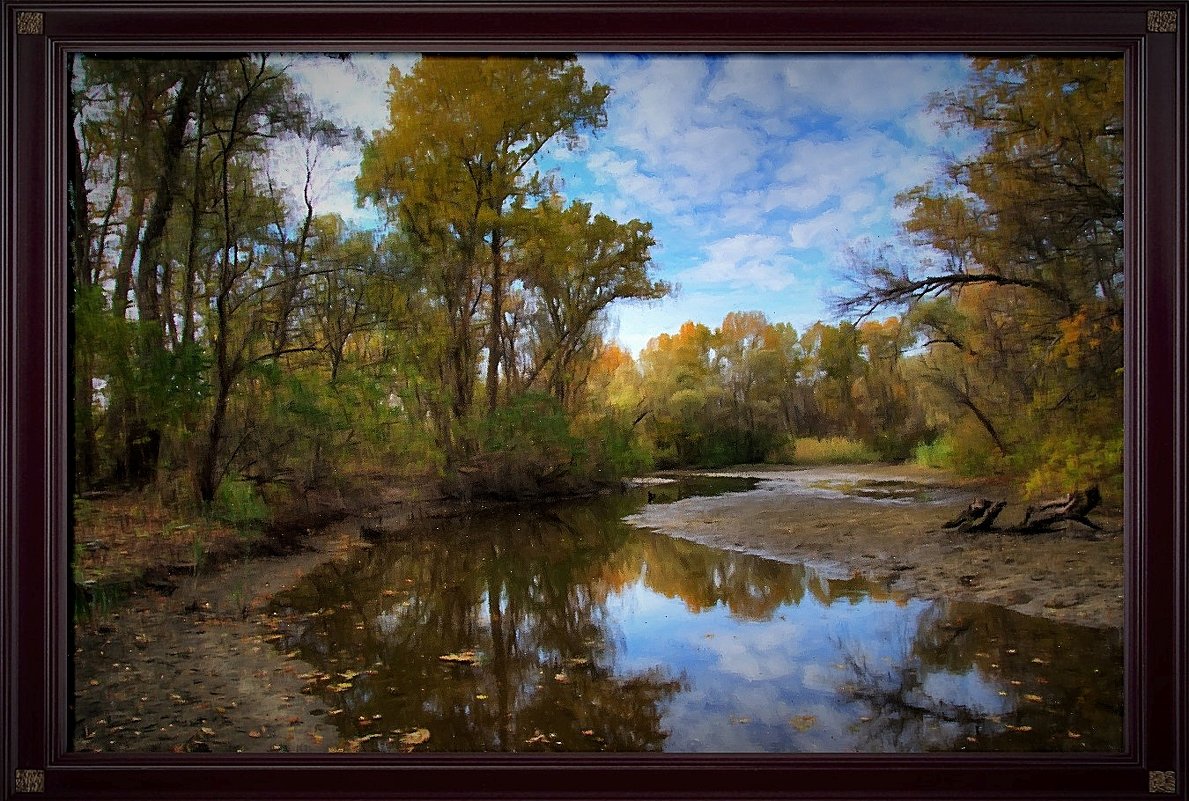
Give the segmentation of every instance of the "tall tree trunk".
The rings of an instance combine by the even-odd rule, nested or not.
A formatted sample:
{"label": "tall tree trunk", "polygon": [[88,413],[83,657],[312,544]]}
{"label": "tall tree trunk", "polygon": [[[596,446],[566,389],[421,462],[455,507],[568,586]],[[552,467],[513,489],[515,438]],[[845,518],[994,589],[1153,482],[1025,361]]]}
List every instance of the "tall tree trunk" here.
{"label": "tall tree trunk", "polygon": [[215,341],[216,371],[216,390],[215,405],[211,420],[208,426],[205,447],[202,453],[198,470],[198,489],[201,500],[207,503],[213,501],[222,477],[218,456],[220,450],[232,380],[231,372],[229,368],[225,331],[226,319],[224,298],[220,297],[216,302],[219,333]]}
{"label": "tall tree trunk", "polygon": [[123,319],[126,315],[129,304],[129,293],[132,283],[132,267],[139,249],[142,231],[146,196],[138,181],[133,186],[128,215],[125,221],[124,232],[121,238],[120,253],[115,272],[115,286],[111,305],[113,315],[118,319]]}
{"label": "tall tree trunk", "polygon": [[491,296],[491,307],[488,346],[488,359],[486,379],[486,394],[489,415],[495,411],[498,401],[498,367],[501,360],[502,342],[501,326],[503,317],[502,302],[503,295],[502,244],[500,228],[496,226],[491,233],[491,259],[492,263]]}
{"label": "tall tree trunk", "polygon": [[187,246],[187,254],[182,289],[182,328],[180,342],[182,346],[193,344],[195,339],[194,298],[195,280],[197,272],[198,242],[203,201],[202,162],[206,100],[206,88],[205,81],[199,94],[196,121],[196,140],[192,184],[190,228]]}
{"label": "tall tree trunk", "polygon": [[[77,115],[76,100],[72,91],[68,111],[68,211],[69,267],[74,279],[76,293],[88,292],[92,287],[92,270],[89,257],[90,251],[88,200],[80,146],[76,124]],[[89,485],[95,478],[98,462],[97,426],[94,405],[93,379],[94,373],[94,352],[81,353],[75,348],[72,352],[74,362],[76,423],[74,431],[78,461],[75,467],[75,474],[81,486]],[[67,87],[72,87],[74,76],[74,54],[68,57]],[[71,325],[75,324],[76,318],[71,316]]]}
{"label": "tall tree trunk", "polygon": [[[136,278],[137,309],[141,323],[153,322],[158,330],[153,336],[144,340],[143,353],[139,354],[146,363],[165,347],[165,335],[157,276],[161,260],[161,246],[177,189],[177,171],[185,145],[185,132],[190,120],[191,110],[200,80],[202,67],[190,67],[183,75],[164,136],[161,169],[152,206],[147,219],[140,247],[139,267]],[[133,415],[126,421],[125,442],[125,470],[127,479],[136,484],[145,484],[155,477],[160,450],[161,431],[133,407]],[[172,309],[166,309],[165,314],[172,315]]]}
{"label": "tall tree trunk", "polygon": [[[146,223],[140,250],[140,263],[137,278],[137,305],[141,321],[157,321],[159,325],[162,319],[161,302],[157,281],[157,273],[161,263],[160,249],[177,190],[177,173],[185,145],[185,133],[190,120],[192,108],[202,76],[198,68],[190,68],[184,74],[175,99],[171,117],[164,136],[161,170],[152,206]],[[164,340],[164,327],[162,327],[162,343]]]}

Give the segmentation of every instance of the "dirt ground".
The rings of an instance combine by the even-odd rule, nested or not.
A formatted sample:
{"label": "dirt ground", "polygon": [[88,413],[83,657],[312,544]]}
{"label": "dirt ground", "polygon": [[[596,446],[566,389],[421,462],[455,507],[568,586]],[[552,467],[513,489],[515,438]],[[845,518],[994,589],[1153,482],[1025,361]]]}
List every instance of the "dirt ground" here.
{"label": "dirt ground", "polygon": [[[300,508],[279,508],[268,530],[247,537],[214,524],[163,525],[164,513],[144,501],[119,497],[95,501],[85,522],[76,525],[76,542],[102,542],[104,546],[80,550],[76,576],[127,593],[111,607],[93,605],[76,619],[74,644],[75,750],[204,752],[325,751],[349,748],[331,719],[337,712],[316,696],[301,693],[312,666],[276,648],[276,622],[265,611],[272,595],[295,583],[311,568],[361,545],[360,526],[382,511],[389,516],[389,525],[412,518],[451,513],[451,503],[437,496],[428,497],[429,487],[372,479],[347,490],[307,496]],[[200,526],[204,544],[203,559],[196,563],[189,544]]]}
{"label": "dirt ground", "polygon": [[280,653],[272,643],[275,631],[264,609],[271,595],[296,582],[306,570],[358,544],[358,524],[340,523],[312,541],[310,549],[285,557],[254,558],[228,564],[213,574],[191,578],[174,576],[178,588],[168,597],[148,589],[137,592],[113,612],[80,621],[76,628],[76,749],[82,751],[326,751],[341,744],[324,701],[301,692],[310,665]]}
{"label": "dirt ground", "polygon": [[[861,573],[911,595],[978,601],[999,605],[1030,615],[1095,627],[1122,627],[1124,609],[1124,539],[1121,513],[1100,508],[1089,515],[1104,530],[1096,532],[1071,522],[1065,531],[1044,534],[958,533],[941,528],[977,496],[1009,501],[999,520],[1006,526],[1022,519],[1026,507],[1007,487],[959,482],[944,472],[911,465],[867,465],[793,470],[759,466],[703,474],[767,478],[755,491],[651,505],[629,521],[678,537],[791,562],[805,563],[848,574]],[[856,496],[847,492],[895,487],[901,483],[927,486],[916,498],[885,499]]]}

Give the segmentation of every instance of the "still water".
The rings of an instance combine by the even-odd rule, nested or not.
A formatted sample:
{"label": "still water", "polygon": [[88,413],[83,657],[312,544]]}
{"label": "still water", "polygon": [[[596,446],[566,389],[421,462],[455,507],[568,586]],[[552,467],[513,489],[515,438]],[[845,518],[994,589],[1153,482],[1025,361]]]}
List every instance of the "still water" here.
{"label": "still water", "polygon": [[1108,751],[1122,748],[1122,639],[1120,633],[1048,622],[989,605],[909,599],[861,577],[833,577],[806,567],[702,546],[634,527],[621,520],[647,503],[751,488],[752,479],[692,480],[622,495],[429,522],[416,531],[322,565],[272,603],[284,637],[278,646],[311,664],[305,691],[319,696],[352,751],[426,751],[895,752],[945,750]]}

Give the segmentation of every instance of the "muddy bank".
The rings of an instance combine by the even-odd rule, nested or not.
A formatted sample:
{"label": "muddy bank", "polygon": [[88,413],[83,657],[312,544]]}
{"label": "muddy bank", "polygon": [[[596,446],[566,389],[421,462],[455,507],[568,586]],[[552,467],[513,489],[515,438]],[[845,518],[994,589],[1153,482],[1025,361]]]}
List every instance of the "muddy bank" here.
{"label": "muddy bank", "polygon": [[1003,524],[1019,521],[1026,507],[1007,487],[959,482],[943,472],[910,465],[782,469],[765,466],[704,473],[765,479],[752,491],[707,498],[688,498],[674,503],[650,505],[628,521],[669,535],[785,561],[805,563],[847,575],[859,573],[908,594],[985,602],[1049,619],[1097,627],[1123,626],[1123,543],[1121,514],[1098,510],[1090,516],[1105,529],[1099,533],[1071,523],[1065,531],[1044,534],[956,533],[940,526],[977,496],[1008,499]]}
{"label": "muddy bank", "polygon": [[137,526],[89,526],[76,541],[104,541],[105,547],[92,549],[84,568],[98,575],[79,600],[91,602],[77,615],[74,644],[75,728],[74,749],[82,751],[163,751],[192,752],[327,751],[346,747],[332,718],[342,712],[315,695],[304,693],[312,666],[277,649],[276,621],[265,612],[272,595],[296,583],[309,569],[365,544],[360,530],[382,526],[388,535],[425,518],[447,517],[473,507],[440,495],[436,487],[374,482],[345,491],[323,491],[278,508],[267,528],[250,538],[211,531],[201,561],[189,557],[187,532],[166,530],[151,541],[137,534]]}
{"label": "muddy bank", "polygon": [[[267,527],[249,538],[211,526],[204,530],[206,546],[201,560],[192,559],[190,527],[170,528],[148,514],[132,518],[122,505],[106,517],[96,515],[75,541],[105,543],[87,553],[83,569],[98,577],[79,594],[88,603],[76,618],[74,647],[75,725],[74,749],[81,751],[267,752],[352,750],[352,742],[342,739],[334,718],[345,713],[309,691],[313,666],[276,648],[278,621],[265,612],[273,595],[295,584],[308,570],[379,538],[393,536],[425,520],[478,512],[503,502],[471,503],[445,496],[435,482],[388,481],[378,477],[343,490],[324,490],[278,507]],[[366,671],[370,666],[343,661],[342,670]],[[126,525],[100,525],[114,516]]]}
{"label": "muddy bank", "polygon": [[304,551],[284,557],[259,557],[226,564],[222,570],[195,577],[174,576],[177,588],[170,596],[140,589],[110,613],[82,618],[75,627],[76,749],[87,751],[325,751],[339,742],[336,728],[328,721],[326,703],[301,692],[308,665],[279,653],[273,644],[272,621],[263,610],[272,593],[297,581],[306,570],[358,544],[357,525],[342,522],[331,527]]}

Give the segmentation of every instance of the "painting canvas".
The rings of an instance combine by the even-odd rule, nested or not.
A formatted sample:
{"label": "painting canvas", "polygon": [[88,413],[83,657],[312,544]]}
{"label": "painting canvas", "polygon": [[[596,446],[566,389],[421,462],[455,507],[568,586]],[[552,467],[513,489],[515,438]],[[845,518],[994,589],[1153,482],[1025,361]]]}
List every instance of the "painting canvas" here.
{"label": "painting canvas", "polygon": [[1125,750],[1124,321],[1124,58],[1114,55],[580,53],[576,55],[264,54],[153,57],[99,52],[68,55],[68,255],[71,274],[71,751],[81,752],[383,752],[402,759],[428,752],[882,753],[1007,751],[1117,754]]}
{"label": "painting canvas", "polygon": [[[547,3],[14,4],[2,0],[5,147],[0,154],[0,409],[1,779],[5,797],[459,797],[1177,797],[1184,794],[1184,335],[1184,3],[810,4]],[[434,162],[444,143],[475,144],[350,110],[356,96],[387,93],[388,66],[413,76],[422,54],[576,55],[595,111],[549,139],[509,184],[470,175],[505,201],[467,215],[456,162]],[[1050,95],[1071,113],[1050,114],[1016,80],[1057,62],[1097,62],[1095,83],[1122,83],[1122,134],[1108,122],[1094,147],[1062,150],[1085,132],[1084,78],[1072,76]],[[641,279],[579,326],[552,274],[563,263],[594,269],[592,251]],[[1121,210],[1079,205],[1076,193],[1108,175],[1121,164]],[[473,317],[432,283],[466,262]],[[1078,213],[1104,246],[1089,262],[1088,242],[1059,233]],[[1007,95],[1026,102],[1018,129],[988,114]],[[1089,292],[1066,269],[1096,260],[1105,281]],[[833,176],[815,196],[793,153]],[[774,368],[786,368],[800,395],[770,395]],[[883,140],[880,169],[845,144]],[[442,126],[454,133],[501,120],[460,115]],[[1121,390],[1104,372],[1122,336]],[[430,108],[408,83],[403,116]],[[847,73],[859,55],[878,66],[871,78]],[[1086,315],[1060,313],[1061,298],[1085,300]],[[256,71],[262,53],[293,82]],[[1117,91],[1093,94],[1112,119]],[[1121,234],[1124,282],[1109,252]],[[1046,174],[1073,194],[1039,192]],[[241,105],[231,89],[262,79]],[[1122,446],[1111,403],[1122,392]],[[918,59],[938,80],[903,71]]]}

